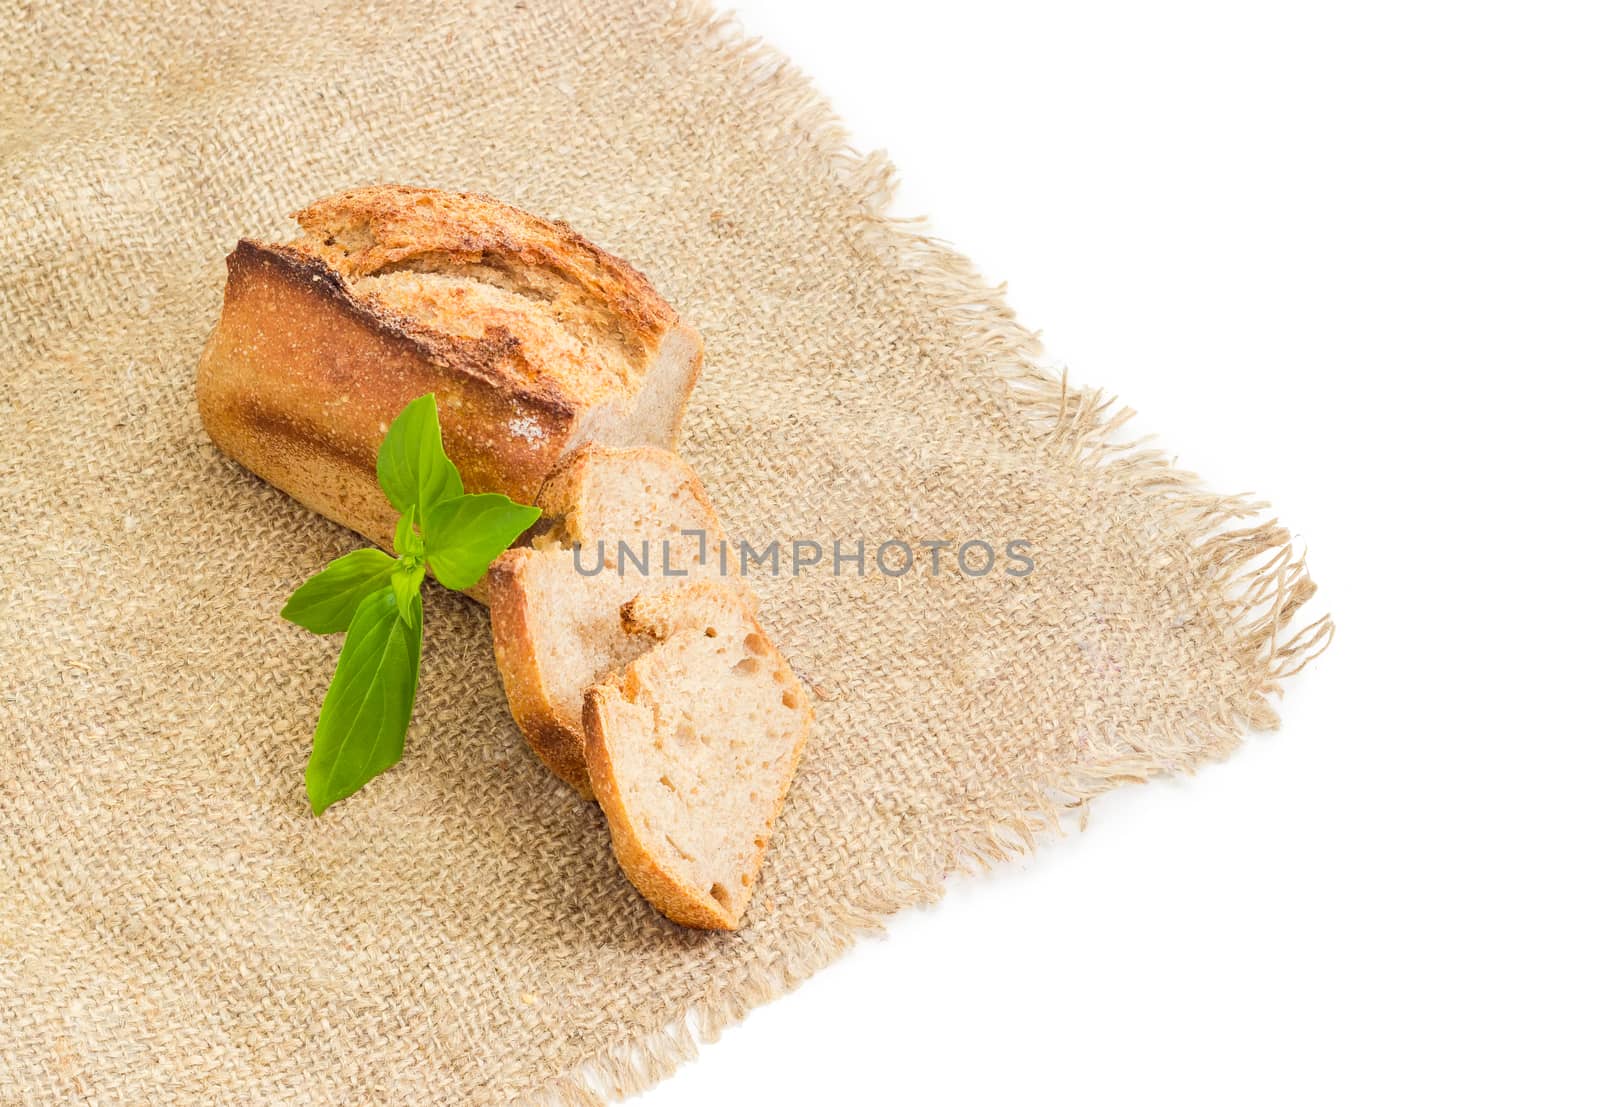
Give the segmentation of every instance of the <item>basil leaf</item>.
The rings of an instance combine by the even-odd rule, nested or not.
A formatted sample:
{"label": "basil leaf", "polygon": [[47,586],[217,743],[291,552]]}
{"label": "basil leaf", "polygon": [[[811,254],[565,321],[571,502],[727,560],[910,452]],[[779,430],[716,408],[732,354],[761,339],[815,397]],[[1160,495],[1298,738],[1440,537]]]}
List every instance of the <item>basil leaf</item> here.
{"label": "basil leaf", "polygon": [[[424,562],[407,557],[391,575],[390,582],[397,599],[398,608],[403,620],[410,624],[412,612],[412,601],[418,597],[421,584],[426,572]],[[416,609],[420,614],[420,606]]]}
{"label": "basil leaf", "polygon": [[374,547],[356,550],[333,561],[322,571],[305,582],[291,595],[280,613],[282,617],[314,633],[325,634],[347,631],[360,603],[374,592],[386,586],[400,562]]}
{"label": "basil leaf", "polygon": [[425,535],[428,562],[438,580],[449,588],[460,590],[470,588],[479,581],[496,558],[540,517],[540,508],[520,505],[499,493],[481,493],[461,496],[438,503],[428,524]]}
{"label": "basil leaf", "polygon": [[411,598],[411,619],[403,619],[393,589],[385,588],[365,598],[355,613],[319,716],[305,778],[307,794],[314,813],[320,815],[331,804],[349,796],[400,758],[413,707],[418,673],[422,633],[420,596]]}
{"label": "basil leaf", "polygon": [[415,504],[404,510],[396,525],[394,537],[394,545],[397,555],[403,558],[409,557],[414,558],[421,557],[425,549],[423,539],[415,530],[418,509]]}
{"label": "basil leaf", "polygon": [[379,449],[377,464],[378,480],[390,502],[399,512],[416,505],[419,519],[425,530],[433,506],[440,501],[459,496],[464,492],[459,470],[444,453],[435,397],[430,393],[415,399],[394,419]]}

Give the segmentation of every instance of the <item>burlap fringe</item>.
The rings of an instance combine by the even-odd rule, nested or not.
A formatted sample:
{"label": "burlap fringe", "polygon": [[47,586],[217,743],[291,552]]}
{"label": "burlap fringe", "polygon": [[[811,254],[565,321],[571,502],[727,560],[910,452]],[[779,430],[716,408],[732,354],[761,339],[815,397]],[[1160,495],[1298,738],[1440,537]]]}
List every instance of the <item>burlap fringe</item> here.
{"label": "burlap fringe", "polygon": [[932,296],[963,337],[963,352],[975,361],[997,365],[1022,419],[1040,434],[1040,448],[1057,452],[1070,464],[1103,466],[1152,497],[1197,573],[1229,597],[1228,617],[1239,665],[1250,677],[1244,693],[1214,717],[1196,718],[1185,732],[1141,736],[1086,734],[1084,762],[1018,798],[981,833],[953,844],[943,866],[906,862],[890,887],[865,891],[815,931],[810,947],[784,964],[698,1001],[683,1018],[627,1043],[606,1049],[563,1078],[533,1091],[525,1102],[563,1107],[596,1107],[635,1095],[660,1082],[745,1014],[796,986],[847,950],[861,936],[883,932],[888,915],[939,900],[949,876],[976,874],[1032,851],[1043,833],[1061,833],[1063,814],[1086,826],[1090,801],[1108,790],[1224,757],[1238,745],[1245,729],[1273,729],[1279,718],[1268,699],[1330,644],[1335,626],[1326,614],[1287,638],[1291,621],[1316,590],[1287,530],[1275,522],[1230,527],[1262,513],[1265,503],[1203,491],[1195,474],[1177,469],[1161,451],[1116,438],[1135,413],[1097,390],[1077,389],[1039,364],[1040,341],[1018,323],[1000,288],[988,286],[964,256],[920,230],[925,221],[887,216],[895,185],[893,167],[882,152],[859,153],[830,106],[782,52],[744,33],[735,20],[698,0],[678,0],[663,33],[721,66],[729,66],[795,121],[796,130],[831,156],[841,187],[858,200],[859,233]]}

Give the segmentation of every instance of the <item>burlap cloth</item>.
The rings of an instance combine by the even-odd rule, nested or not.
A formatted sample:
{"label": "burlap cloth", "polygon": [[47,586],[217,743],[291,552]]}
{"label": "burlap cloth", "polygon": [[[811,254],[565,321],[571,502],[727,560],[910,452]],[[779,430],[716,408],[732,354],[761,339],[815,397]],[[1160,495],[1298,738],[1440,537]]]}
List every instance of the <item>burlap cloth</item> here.
{"label": "burlap cloth", "polygon": [[[1225,755],[1245,729],[1274,723],[1266,696],[1328,638],[1326,620],[1293,635],[1288,620],[1312,590],[1285,533],[1240,500],[1209,495],[1150,451],[1110,445],[1116,411],[1032,366],[1033,341],[961,257],[885,216],[889,166],[853,152],[822,99],[784,60],[698,10],[673,12],[626,0],[442,6],[194,3],[8,6],[0,21],[0,340],[4,543],[0,577],[0,1102],[588,1103],[648,1086],[742,1012],[806,978],[897,908],[935,898],[948,874],[1025,850],[1038,832],[1105,789]],[[291,587],[359,541],[222,458],[204,436],[193,401],[193,366],[220,304],[224,256],[241,234],[280,236],[303,201],[351,185],[383,180],[477,190],[568,221],[640,267],[705,337],[708,357],[683,441],[733,534],[752,539],[1030,539],[1038,569],[1028,578],[804,574],[757,581],[770,629],[817,694],[817,723],[743,932],[708,936],[665,923],[633,892],[610,857],[602,814],[553,780],[525,748],[503,702],[482,607],[430,585],[421,690],[403,764],[320,820],[309,815],[301,780],[317,710],[339,648],[276,617]]]}

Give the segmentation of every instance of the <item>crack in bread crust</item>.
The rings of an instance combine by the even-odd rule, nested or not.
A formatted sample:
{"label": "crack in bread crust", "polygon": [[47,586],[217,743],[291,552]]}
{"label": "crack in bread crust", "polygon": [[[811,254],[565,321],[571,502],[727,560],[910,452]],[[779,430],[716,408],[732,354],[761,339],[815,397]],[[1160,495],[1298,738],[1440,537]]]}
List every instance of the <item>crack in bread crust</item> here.
{"label": "crack in bread crust", "polygon": [[507,359],[519,351],[517,340],[507,332],[491,333],[477,340],[464,339],[427,326],[385,304],[357,296],[345,276],[319,256],[296,247],[241,239],[227,260],[230,280],[283,280],[355,323],[410,348],[429,363],[449,367],[452,372],[471,376],[506,393],[512,400],[544,408],[569,422],[576,413],[576,405],[547,382],[506,370]]}
{"label": "crack in bread crust", "polygon": [[[295,215],[306,234],[292,245],[319,258],[347,278],[363,298],[392,303],[404,314],[415,315],[434,291],[426,285],[462,277],[516,296],[500,305],[507,332],[549,340],[553,325],[568,329],[582,338],[571,364],[551,367],[575,393],[592,401],[609,394],[628,395],[638,387],[637,379],[678,317],[636,269],[578,235],[564,223],[542,219],[480,195],[384,186],[351,191],[316,202]],[[407,272],[421,279],[391,290],[373,282]],[[612,379],[596,382],[592,374],[603,365]],[[522,343],[531,357],[543,343],[536,340]]]}

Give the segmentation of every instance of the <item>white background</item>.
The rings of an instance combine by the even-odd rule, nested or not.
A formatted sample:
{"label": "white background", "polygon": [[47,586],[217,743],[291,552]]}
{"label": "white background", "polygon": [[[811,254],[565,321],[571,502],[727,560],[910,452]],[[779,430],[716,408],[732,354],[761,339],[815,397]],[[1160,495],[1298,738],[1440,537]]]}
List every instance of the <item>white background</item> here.
{"label": "white background", "polygon": [[865,148],[887,148],[902,174],[898,213],[932,215],[934,231],[973,257],[1077,381],[1106,386],[1141,412],[1136,424],[1221,490],[1261,493],[1301,538],[1340,630],[1332,651],[1288,687],[1283,728],[1191,778],[1122,790],[1095,805],[1091,826],[988,878],[955,880],[938,908],[907,913],[793,994],[759,1010],[642,1101],[654,1107],[707,1104],[1329,1102],[1600,1102],[1596,754],[1595,374],[1600,368],[1600,35],[1584,5],[1439,3],[879,4],[857,0],[745,0],[744,26],[776,43],[818,82]]}

